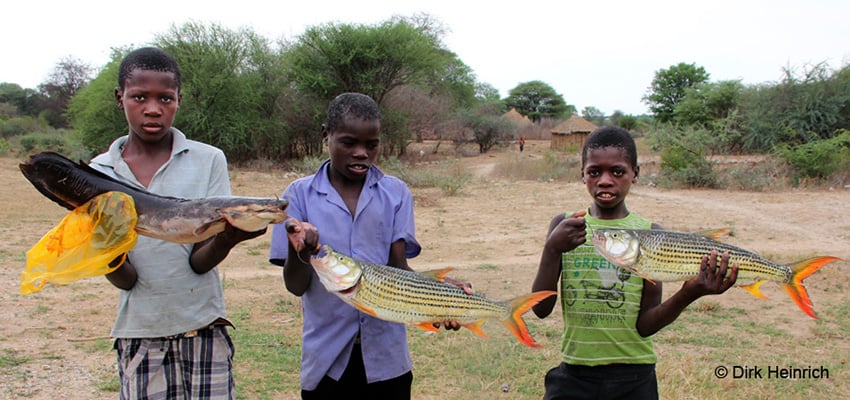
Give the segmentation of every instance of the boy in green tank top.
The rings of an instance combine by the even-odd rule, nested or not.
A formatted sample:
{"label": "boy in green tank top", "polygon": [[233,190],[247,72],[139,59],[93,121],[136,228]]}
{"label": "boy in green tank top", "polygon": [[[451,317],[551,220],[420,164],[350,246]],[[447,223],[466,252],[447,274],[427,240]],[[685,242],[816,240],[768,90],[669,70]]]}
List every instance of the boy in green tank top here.
{"label": "boy in green tank top", "polygon": [[[662,303],[662,282],[651,283],[613,265],[596,253],[589,239],[592,229],[606,228],[661,229],[659,225],[628,211],[625,200],[632,184],[637,182],[639,171],[635,142],[628,131],[617,127],[600,127],[590,134],[582,150],[582,178],[592,199],[589,208],[571,214],[559,213],[551,221],[532,291],[560,289],[564,323],[561,364],[546,373],[544,399],[658,399],[658,392],[655,371],[656,356],[652,346],[651,335],[673,322],[688,305],[702,296],[722,293],[735,284],[738,266],[732,266],[730,275],[724,279],[728,266],[728,255],[707,254],[702,259],[700,275],[684,283],[681,289]],[[554,308],[555,298],[549,297],[532,308],[539,319],[548,316]]]}

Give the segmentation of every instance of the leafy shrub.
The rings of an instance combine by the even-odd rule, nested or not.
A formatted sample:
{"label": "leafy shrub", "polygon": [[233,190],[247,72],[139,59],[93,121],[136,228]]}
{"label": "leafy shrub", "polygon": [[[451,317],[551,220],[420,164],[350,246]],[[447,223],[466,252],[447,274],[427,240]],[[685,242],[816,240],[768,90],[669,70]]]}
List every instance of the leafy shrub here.
{"label": "leafy shrub", "polygon": [[11,118],[5,121],[0,122],[0,137],[8,139],[12,137],[19,136],[48,128],[45,124],[40,123],[38,119],[31,117],[14,117],[16,118]]}
{"label": "leafy shrub", "polygon": [[850,131],[841,129],[837,136],[829,139],[812,141],[794,146],[783,144],[777,147],[779,154],[793,169],[798,182],[802,178],[825,179],[839,172],[850,170]]}
{"label": "leafy shrub", "polygon": [[395,176],[404,181],[411,187],[435,187],[440,188],[445,195],[452,196],[460,194],[465,186],[471,180],[472,175],[464,170],[461,164],[455,160],[439,163],[440,168],[436,171],[429,169],[416,168],[410,165],[401,161],[395,157],[392,157],[381,160],[380,165],[381,169],[386,173]]}
{"label": "leafy shrub", "polygon": [[661,152],[661,170],[663,178],[670,181],[666,183],[669,184],[675,182],[692,187],[717,187],[717,175],[713,169],[712,163],[705,158],[700,152],[690,151],[681,147],[672,146],[665,149]]}
{"label": "leafy shrub", "polygon": [[497,164],[494,168],[494,173],[500,177],[516,179],[550,181],[561,180],[578,180],[580,177],[580,159],[578,155],[579,149],[573,151],[559,152],[547,151],[543,152],[543,158],[516,157],[509,162]]}
{"label": "leafy shrub", "polygon": [[752,164],[726,168],[718,172],[720,184],[723,188],[734,190],[759,191],[786,190],[790,185],[790,178],[791,172],[787,163],[776,157],[768,157],[766,160]]}
{"label": "leafy shrub", "polygon": [[292,161],[291,165],[296,172],[303,174],[311,174],[315,173],[322,164],[327,158],[326,154],[319,154],[321,155],[306,156]]}
{"label": "leafy shrub", "polygon": [[0,155],[8,155],[12,147],[12,145],[8,140],[1,138],[0,139]]}
{"label": "leafy shrub", "polygon": [[62,154],[75,161],[79,160],[86,161],[90,159],[93,155],[82,143],[79,135],[72,131],[56,130],[58,131],[39,132],[27,134],[16,138],[20,147],[19,152],[25,155],[46,151],[52,151]]}

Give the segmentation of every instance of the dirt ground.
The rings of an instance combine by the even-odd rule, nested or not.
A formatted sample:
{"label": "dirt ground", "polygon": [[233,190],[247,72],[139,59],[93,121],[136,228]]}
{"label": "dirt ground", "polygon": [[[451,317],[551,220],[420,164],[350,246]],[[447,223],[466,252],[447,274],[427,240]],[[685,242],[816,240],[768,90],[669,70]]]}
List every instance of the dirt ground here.
{"label": "dirt ground", "polygon": [[[17,166],[21,159],[0,158],[0,367],[0,398],[53,399],[57,398],[110,399],[118,395],[97,389],[104,377],[115,372],[113,353],[94,349],[94,338],[108,337],[115,312],[117,293],[103,278],[88,279],[65,286],[52,286],[27,297],[19,295],[20,274],[25,265],[25,252],[67,212],[41,195],[24,179]],[[474,157],[462,157],[458,161],[476,176],[458,196],[446,196],[438,188],[414,189],[418,237],[424,248],[420,256],[410,261],[414,269],[456,268],[458,277],[473,283],[474,287],[494,298],[508,298],[527,291],[533,279],[549,220],[556,213],[586,208],[589,198],[581,182],[509,181],[492,175],[493,167],[503,161],[542,158],[548,142],[529,141],[523,154],[514,148]],[[850,189],[795,190],[769,193],[716,190],[669,190],[650,186],[643,181],[634,186],[628,200],[629,208],[671,230],[694,231],[731,226],[736,234],[729,242],[758,252],[776,261],[789,262],[817,255],[833,255],[850,261]],[[797,309],[778,285],[767,284],[762,287],[769,300],[758,300],[741,290],[732,290],[715,301],[744,309],[756,318],[805,338],[816,323]],[[267,265],[269,235],[238,246],[219,269],[226,280],[262,282],[255,292],[270,296],[293,297],[283,290],[278,269]],[[231,173],[234,195],[271,197],[280,193],[295,176],[282,172],[263,172],[236,170]],[[847,291],[822,290],[835,281],[849,283],[847,260],[827,265],[805,282],[817,310],[819,302],[850,302]],[[253,301],[225,288],[228,304]],[[850,352],[850,343],[836,342],[836,351]],[[499,265],[498,274],[480,266]],[[679,287],[673,284],[665,286],[665,291]]]}

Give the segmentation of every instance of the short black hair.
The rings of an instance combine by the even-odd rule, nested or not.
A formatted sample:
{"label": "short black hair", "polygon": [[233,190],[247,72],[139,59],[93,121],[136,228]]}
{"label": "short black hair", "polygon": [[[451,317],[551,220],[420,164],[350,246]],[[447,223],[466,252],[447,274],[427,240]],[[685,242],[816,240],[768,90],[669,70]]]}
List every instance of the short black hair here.
{"label": "short black hair", "polygon": [[590,133],[586,139],[582,151],[581,158],[582,168],[585,165],[589,151],[606,147],[617,147],[621,149],[626,157],[630,159],[631,165],[635,169],[638,165],[637,152],[635,142],[631,134],[625,129],[614,126],[604,126],[596,129]]}
{"label": "short black hair", "polygon": [[369,96],[359,93],[348,92],[339,95],[332,100],[328,108],[326,122],[324,126],[327,133],[332,133],[342,128],[345,118],[354,118],[369,121],[375,120],[380,121],[381,117],[381,112],[376,102]]}
{"label": "short black hair", "polygon": [[180,91],[182,84],[180,69],[175,59],[168,53],[161,49],[153,47],[144,47],[131,52],[124,57],[119,66],[118,83],[119,88],[123,91],[125,82],[129,77],[133,70],[138,69],[163,72],[170,72],[174,74],[175,81],[178,91]]}

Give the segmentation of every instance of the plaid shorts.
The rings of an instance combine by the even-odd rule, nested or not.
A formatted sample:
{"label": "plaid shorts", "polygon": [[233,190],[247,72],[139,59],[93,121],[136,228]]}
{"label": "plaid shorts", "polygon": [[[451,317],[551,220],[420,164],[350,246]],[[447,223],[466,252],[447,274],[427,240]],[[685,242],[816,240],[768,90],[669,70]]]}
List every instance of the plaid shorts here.
{"label": "plaid shorts", "polygon": [[232,370],[234,348],[225,326],[217,325],[187,334],[174,336],[166,338],[116,339],[114,346],[117,352],[121,400],[186,399],[224,399],[231,400],[235,398],[235,386]]}

